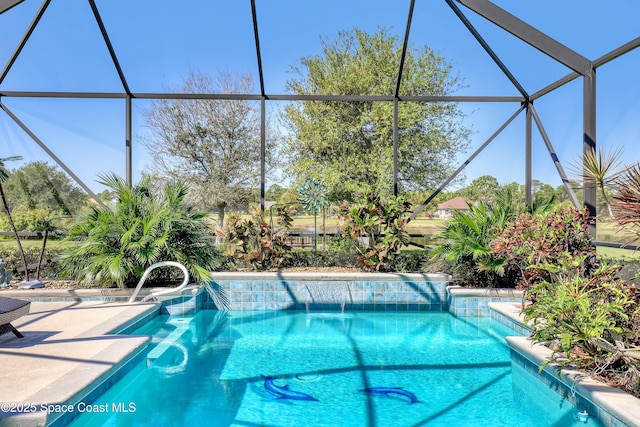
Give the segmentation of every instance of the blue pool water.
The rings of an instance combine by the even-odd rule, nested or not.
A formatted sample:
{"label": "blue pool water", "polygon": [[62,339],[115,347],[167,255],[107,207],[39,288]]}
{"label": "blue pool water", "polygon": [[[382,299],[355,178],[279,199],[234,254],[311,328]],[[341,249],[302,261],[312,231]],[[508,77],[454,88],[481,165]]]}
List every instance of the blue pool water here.
{"label": "blue pool water", "polygon": [[[512,365],[504,337],[515,332],[489,318],[456,318],[448,313],[284,312],[229,312],[203,311],[192,317],[161,317],[136,332],[152,335],[154,344],[143,361],[113,386],[95,403],[106,412],[95,414],[85,413],[76,420],[74,426],[279,426],[520,426],[599,426],[592,418],[586,424],[575,418],[580,410],[544,386],[534,377],[516,364]],[[318,401],[278,398],[266,388],[276,392],[311,396]],[[365,393],[359,390],[376,387],[403,388],[389,394]],[[267,384],[262,375],[276,378]],[[410,404],[412,395],[421,402]]]}

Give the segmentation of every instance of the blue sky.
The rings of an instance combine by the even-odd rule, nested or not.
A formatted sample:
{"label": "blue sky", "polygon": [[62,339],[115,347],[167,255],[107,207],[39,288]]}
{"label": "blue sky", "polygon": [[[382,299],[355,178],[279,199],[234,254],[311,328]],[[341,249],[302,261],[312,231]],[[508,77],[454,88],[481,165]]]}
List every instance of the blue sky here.
{"label": "blue sky", "polygon": [[[163,92],[169,86],[177,86],[191,69],[214,75],[222,71],[253,73],[257,85],[257,65],[249,0],[235,1],[95,0],[132,92]],[[123,92],[87,0],[53,0],[26,46],[0,87],[0,91],[62,91]],[[256,0],[266,93],[285,94],[284,84],[290,76],[289,67],[301,57],[321,53],[320,37],[334,38],[338,31],[358,28],[374,31],[383,25],[403,38],[410,1],[349,0],[335,1]],[[125,158],[124,100],[48,99],[2,97],[2,101],[94,191],[102,190],[95,182],[97,174],[112,171],[124,176]],[[640,1],[634,0],[545,0],[531,1],[495,0],[496,4],[591,60],[639,36]],[[416,48],[426,44],[446,57],[467,86],[458,95],[519,95],[443,0],[417,0],[409,43]],[[636,78],[640,62],[640,48],[597,69],[597,136],[599,145],[625,148],[625,162],[640,161],[640,81]],[[566,75],[571,71],[460,5],[465,14],[530,94]],[[576,160],[582,147],[582,79],[578,79],[534,103],[561,161]],[[467,182],[483,174],[495,175],[500,182],[524,181],[524,116],[520,117],[466,168]],[[482,143],[519,107],[514,104],[459,104],[468,115],[464,123],[473,129],[470,151],[460,156],[460,162]],[[28,0],[0,16],[0,65],[3,69],[40,5],[40,1]],[[46,153],[0,111],[0,157],[22,155],[25,161],[50,160]],[[561,184],[537,131],[534,127],[533,178],[556,186]],[[136,137],[145,131],[139,112],[148,106],[147,101],[134,101],[133,178],[147,167],[148,158]],[[274,111],[283,105],[268,101],[267,107]]]}

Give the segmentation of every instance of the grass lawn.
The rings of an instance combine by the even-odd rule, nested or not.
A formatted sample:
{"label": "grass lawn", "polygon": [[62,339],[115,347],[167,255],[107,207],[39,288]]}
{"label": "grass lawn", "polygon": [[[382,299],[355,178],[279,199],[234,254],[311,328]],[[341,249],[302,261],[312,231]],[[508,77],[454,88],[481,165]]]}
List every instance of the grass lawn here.
{"label": "grass lawn", "polygon": [[598,255],[602,257],[607,259],[626,260],[636,260],[640,261],[640,251],[636,251],[627,249],[621,249],[598,246],[597,251]]}
{"label": "grass lawn", "polygon": [[598,221],[596,226],[597,234],[597,239],[601,241],[620,243],[628,242],[635,234],[629,231],[621,230],[616,222],[602,222]]}
{"label": "grass lawn", "polygon": [[[410,233],[434,234],[439,231],[446,220],[441,219],[421,218],[416,218],[407,225],[407,228]],[[314,216],[295,216],[293,219],[293,228],[312,228],[314,225]],[[325,220],[325,226],[333,228],[341,226],[337,217],[327,217]],[[317,226],[319,230],[322,226],[322,218],[319,214],[317,218]]]}
{"label": "grass lawn", "polygon": [[[30,248],[32,247],[36,248],[41,249],[42,245],[42,240],[21,239],[21,243],[24,249]],[[12,248],[17,250],[17,244],[15,240],[10,238],[0,239],[0,249],[10,249]],[[61,248],[68,247],[71,243],[62,242],[61,240],[49,239],[47,241],[47,248]]]}

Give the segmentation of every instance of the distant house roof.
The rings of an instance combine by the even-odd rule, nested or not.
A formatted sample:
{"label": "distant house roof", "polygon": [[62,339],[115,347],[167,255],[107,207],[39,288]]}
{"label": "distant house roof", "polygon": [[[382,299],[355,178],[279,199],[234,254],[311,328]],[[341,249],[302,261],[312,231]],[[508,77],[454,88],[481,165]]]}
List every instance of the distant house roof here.
{"label": "distant house roof", "polygon": [[456,210],[469,210],[467,202],[463,197],[456,197],[438,205],[437,208],[439,210],[455,209]]}

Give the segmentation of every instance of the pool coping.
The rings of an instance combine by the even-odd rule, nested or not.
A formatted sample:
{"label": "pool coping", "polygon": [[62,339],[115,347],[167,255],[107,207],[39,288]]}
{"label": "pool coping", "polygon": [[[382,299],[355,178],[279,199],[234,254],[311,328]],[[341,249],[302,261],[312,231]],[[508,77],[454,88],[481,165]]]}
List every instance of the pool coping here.
{"label": "pool coping", "polygon": [[[54,301],[127,301],[133,293],[134,289],[124,288],[85,288],[63,289],[56,289],[39,288],[35,289],[9,289],[0,291],[0,296],[23,299],[42,302]],[[144,288],[139,291],[138,297],[142,298],[149,295],[154,288]],[[166,288],[156,288],[159,289],[168,289]]]}
{"label": "pool coping", "polygon": [[[560,369],[557,364],[548,364],[543,369],[546,379],[553,381],[559,381],[570,394],[574,392],[588,402],[587,405],[591,407],[589,413],[593,416],[593,408],[600,408],[604,413],[598,411],[597,417],[599,421],[608,426],[615,426],[640,427],[640,400],[623,390],[593,379],[583,372],[570,368]],[[543,362],[551,356],[553,352],[547,347],[540,344],[534,344],[531,338],[527,336],[508,336],[506,340],[510,348],[524,359],[528,365],[533,366],[534,375]],[[520,305],[511,303],[490,303],[491,309],[510,319],[517,324],[523,325],[524,317],[521,313]],[[539,380],[546,383],[539,372]]]}
{"label": "pool coping", "polygon": [[311,271],[307,272],[303,271],[297,272],[283,271],[281,272],[212,272],[212,279],[216,280],[236,280],[245,278],[249,280],[254,280],[258,279],[265,280],[296,280],[305,279],[311,281],[348,281],[361,280],[368,281],[375,280],[402,281],[414,280],[427,278],[432,281],[450,281],[453,276],[443,273],[391,273],[369,272],[323,272]]}

